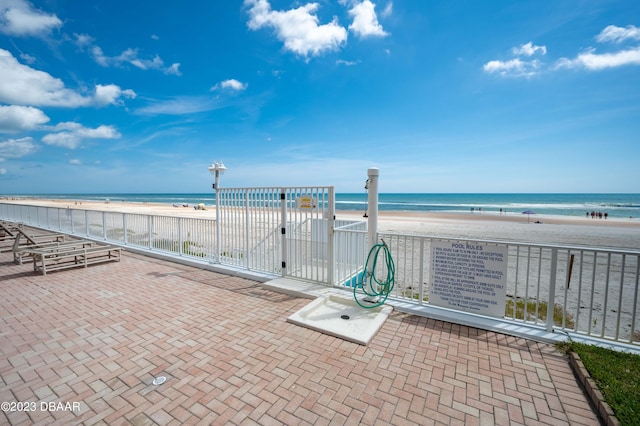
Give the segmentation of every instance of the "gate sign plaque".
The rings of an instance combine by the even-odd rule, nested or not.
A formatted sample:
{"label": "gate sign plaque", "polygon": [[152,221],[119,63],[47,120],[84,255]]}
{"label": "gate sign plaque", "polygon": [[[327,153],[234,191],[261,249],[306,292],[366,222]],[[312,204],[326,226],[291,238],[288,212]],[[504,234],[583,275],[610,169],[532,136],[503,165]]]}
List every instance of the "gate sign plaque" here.
{"label": "gate sign plaque", "polygon": [[302,209],[311,209],[315,207],[316,207],[316,198],[310,195],[302,195],[296,198],[296,207]]}
{"label": "gate sign plaque", "polygon": [[506,283],[508,252],[506,246],[498,246],[490,244],[459,241],[433,241],[431,245],[431,280],[429,300],[431,304],[447,308],[489,316],[503,318],[505,313]]}

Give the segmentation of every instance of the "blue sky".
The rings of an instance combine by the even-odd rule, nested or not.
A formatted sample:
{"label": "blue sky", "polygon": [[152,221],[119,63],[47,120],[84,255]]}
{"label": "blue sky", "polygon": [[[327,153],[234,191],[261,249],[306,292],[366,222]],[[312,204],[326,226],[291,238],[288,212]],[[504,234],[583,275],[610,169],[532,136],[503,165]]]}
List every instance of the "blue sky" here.
{"label": "blue sky", "polygon": [[208,192],[213,179],[206,168],[214,161],[223,161],[228,169],[220,182],[227,187],[263,186],[334,185],[338,192],[363,192],[368,167],[380,168],[380,192],[640,192],[640,2],[634,0],[441,1],[321,0],[314,2],[279,0],[152,2],[145,0],[128,1],[0,0],[0,193]]}

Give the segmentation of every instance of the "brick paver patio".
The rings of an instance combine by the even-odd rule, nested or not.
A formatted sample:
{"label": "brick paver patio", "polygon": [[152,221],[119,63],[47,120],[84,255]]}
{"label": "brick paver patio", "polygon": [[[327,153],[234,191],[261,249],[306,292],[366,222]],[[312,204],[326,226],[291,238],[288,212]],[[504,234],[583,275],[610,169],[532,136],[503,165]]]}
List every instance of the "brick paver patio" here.
{"label": "brick paver patio", "polygon": [[[394,424],[399,425],[416,424],[518,424],[579,425],[600,424],[564,357],[552,346],[466,327],[394,312],[367,348],[285,322],[287,317],[310,301],[268,291],[256,282],[125,252],[121,262],[55,272],[44,276],[34,274],[31,264],[14,266],[10,252],[0,254],[1,327],[0,332],[0,401],[4,401],[0,424],[131,424],[135,425],[226,424]],[[155,376],[165,376],[168,381],[155,387],[152,383]]]}

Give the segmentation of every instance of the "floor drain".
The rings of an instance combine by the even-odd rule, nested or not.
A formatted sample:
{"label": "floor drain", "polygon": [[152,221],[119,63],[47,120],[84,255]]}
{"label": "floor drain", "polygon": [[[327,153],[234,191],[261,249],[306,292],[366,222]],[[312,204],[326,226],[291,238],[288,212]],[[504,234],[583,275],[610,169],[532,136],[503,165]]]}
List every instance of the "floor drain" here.
{"label": "floor drain", "polygon": [[152,384],[158,386],[156,385],[160,385],[166,382],[166,380],[167,380],[165,376],[160,376],[155,378],[154,379],[152,383]]}
{"label": "floor drain", "polygon": [[350,319],[349,315],[341,315],[341,319],[345,320],[349,320]]}

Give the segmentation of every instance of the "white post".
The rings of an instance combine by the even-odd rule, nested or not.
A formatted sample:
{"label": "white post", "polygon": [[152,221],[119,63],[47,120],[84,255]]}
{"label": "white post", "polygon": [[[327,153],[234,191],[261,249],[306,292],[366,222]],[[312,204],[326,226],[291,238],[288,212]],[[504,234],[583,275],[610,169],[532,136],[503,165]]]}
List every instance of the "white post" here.
{"label": "white post", "polygon": [[242,259],[247,269],[250,269],[251,254],[252,250],[250,248],[251,224],[251,220],[250,209],[249,204],[251,200],[250,199],[249,188],[245,192],[245,247],[245,255],[243,259]]}
{"label": "white post", "polygon": [[219,176],[220,172],[216,168],[215,173],[215,181],[214,185],[215,197],[216,222],[216,254],[215,258],[217,263],[220,264],[221,245],[220,240],[221,235],[220,222],[220,206],[218,201],[219,195],[218,197],[219,191],[218,193],[219,183]]}
{"label": "white post", "polygon": [[127,218],[127,214],[125,213],[123,213],[123,227],[124,237],[123,235],[124,240],[124,244],[125,246],[128,245],[128,235],[127,228],[128,230]]}
{"label": "white post", "polygon": [[[367,253],[370,253],[373,248],[377,243],[378,225],[378,186],[379,168],[368,168],[368,177],[366,187],[368,191],[368,207],[367,211],[368,221],[368,249]],[[373,267],[376,259],[367,257],[369,262],[366,266],[366,273],[375,274]],[[366,296],[363,300],[372,303],[378,303],[379,299],[379,296]],[[369,277],[365,274],[363,278],[363,287],[367,285],[368,282],[371,287],[373,281],[369,281]],[[375,293],[377,289],[369,288],[364,291],[367,293]]]}
{"label": "white post", "polygon": [[106,212],[103,211],[102,213],[102,217],[103,235],[103,240],[105,240],[107,239],[106,226]]}
{"label": "white post", "polygon": [[286,233],[287,229],[287,202],[286,195],[284,187],[280,189],[281,209],[281,216],[280,220],[281,224],[281,242],[282,250],[281,254],[282,262],[282,276],[286,278],[287,274],[289,265],[287,263],[287,249],[288,251],[287,242],[287,237]]}
{"label": "white post", "polygon": [[213,162],[208,169],[215,177],[213,188],[215,191],[216,224],[216,261],[220,264],[221,243],[220,245],[220,215],[218,198],[219,180],[220,175],[226,171],[226,168],[222,162]]}
{"label": "white post", "polygon": [[[147,216],[148,236],[148,246],[149,250],[153,250],[153,218],[152,214]],[[104,216],[104,211],[103,213],[103,218]]]}
{"label": "white post", "polygon": [[178,251],[180,256],[185,255],[184,246],[183,226],[183,222],[181,217],[178,217],[177,221],[178,223],[178,230],[179,246]]}
{"label": "white post", "polygon": [[377,242],[378,224],[378,188],[379,168],[368,168],[368,175],[367,185],[368,193],[368,242],[369,250],[374,247]]}
{"label": "white post", "polygon": [[334,232],[335,226],[335,191],[332,185],[328,190],[327,230],[328,233],[327,240],[328,275],[327,278],[329,286],[335,286],[335,246],[334,248],[335,240],[335,236]]}
{"label": "white post", "polygon": [[554,324],[555,293],[556,289],[556,280],[558,253],[558,248],[552,248],[551,257],[550,274],[549,291],[547,311],[546,328],[547,332],[553,332]]}

